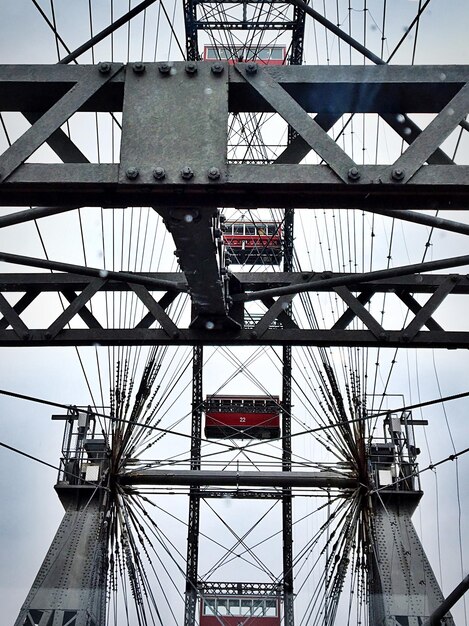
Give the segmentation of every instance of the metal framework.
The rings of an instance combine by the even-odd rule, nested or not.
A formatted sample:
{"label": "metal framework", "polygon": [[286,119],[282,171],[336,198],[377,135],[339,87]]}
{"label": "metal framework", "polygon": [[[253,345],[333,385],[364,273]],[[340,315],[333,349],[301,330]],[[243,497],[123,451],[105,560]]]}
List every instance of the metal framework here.
{"label": "metal framework", "polygon": [[[218,62],[196,64],[197,72],[187,72],[185,63],[164,64],[147,64],[143,70],[110,63],[98,67],[82,66],[4,66],[0,68],[0,110],[23,111],[29,108],[41,116],[0,158],[0,205],[53,205],[59,196],[64,206],[125,206],[137,203],[158,208],[169,218],[171,206],[203,211],[199,207],[232,206],[328,207],[395,208],[465,208],[468,195],[467,166],[441,163],[440,146],[465,117],[469,108],[468,70],[465,66],[359,67],[342,68],[297,66],[272,67],[243,64],[232,66]],[[24,162],[39,146],[48,141],[60,156],[69,155],[70,143],[58,130],[76,111],[124,111],[120,164],[83,163],[76,156],[61,164],[37,164]],[[299,134],[298,142],[293,141],[276,161],[262,166],[227,162],[227,126],[228,112],[276,112]],[[393,164],[358,166],[325,131],[345,113],[377,113],[411,144]],[[434,120],[420,133],[397,120],[402,113],[436,113]],[[172,120],[172,131],[180,139],[176,144],[166,130],[167,109],[176,98],[180,103],[177,119]],[[324,161],[324,165],[297,164],[304,158],[305,142]],[[319,113],[316,121],[308,115],[311,111]]]}
{"label": "metal framework", "polygon": [[[185,609],[184,622],[185,626],[190,626],[195,623],[197,603],[198,566],[200,511],[200,492],[196,485],[191,485],[189,499],[188,531],[187,546],[186,574]],[[192,411],[191,436],[191,474],[201,470],[202,407],[203,403],[203,347],[197,346],[193,351]]]}
{"label": "metal framework", "polygon": [[[467,256],[443,262],[431,262],[401,270],[409,275],[399,276],[399,268],[361,275],[353,274],[300,274],[291,272],[270,274],[234,273],[230,277],[228,317],[231,323],[228,328],[223,326],[224,317],[213,316],[209,305],[205,310],[207,321],[213,320],[213,327],[179,327],[167,312],[168,306],[178,298],[186,297],[187,284],[182,274],[137,274],[107,277],[90,278],[77,275],[86,269],[73,265],[74,274],[1,274],[0,279],[0,346],[109,345],[265,345],[354,345],[410,347],[438,347],[453,348],[469,346],[469,328],[454,330],[436,321],[434,315],[445,300],[469,294],[469,279],[466,275],[419,274],[422,269],[469,263]],[[340,319],[323,328],[311,328],[306,321],[288,317],[284,304],[292,301],[295,293],[283,295],[284,291],[300,293],[304,291],[335,293],[344,301],[344,311]],[[99,293],[133,291],[146,308],[141,320],[132,328],[107,328],[105,322],[92,314],[89,304]],[[408,315],[405,327],[399,330],[383,327],[366,306],[377,293],[392,293],[406,308]],[[21,316],[40,294],[61,293],[70,304],[59,315],[51,306],[49,319],[42,328],[30,328]],[[254,323],[245,313],[246,298],[260,300],[267,311]],[[79,316],[87,328],[66,328],[75,316]],[[20,295],[14,306],[6,298],[7,293]],[[362,329],[351,324],[355,320],[362,322]],[[424,304],[418,301],[420,297],[428,298]],[[167,285],[175,286],[167,291]]]}
{"label": "metal framework", "polygon": [[[39,206],[0,218],[0,227],[88,206],[105,207],[143,205],[159,213],[173,237],[182,273],[150,274],[115,272],[1,253],[0,261],[65,272],[61,274],[0,274],[0,346],[129,345],[194,345],[190,471],[127,471],[116,478],[125,489],[137,484],[188,486],[189,506],[184,626],[195,624],[197,597],[201,593],[282,595],[285,626],[293,626],[292,488],[356,490],[359,484],[356,476],[324,472],[292,472],[291,411],[292,346],[469,347],[469,330],[451,330],[433,317],[449,296],[469,295],[469,277],[424,273],[468,265],[468,256],[363,274],[293,273],[293,208],[361,208],[467,234],[467,226],[410,212],[405,209],[465,209],[469,198],[469,167],[453,164],[440,147],[469,112],[469,70],[466,66],[383,67],[381,59],[369,57],[378,67],[298,67],[302,58],[305,13],[316,13],[300,0],[290,5],[274,0],[278,20],[249,22],[246,3],[242,18],[210,19],[215,3],[185,0],[187,63],[172,63],[65,67],[79,52],[70,54],[59,66],[0,66],[0,111],[22,111],[32,125],[0,158],[0,205]],[[277,345],[282,347],[282,472],[210,472],[201,468],[201,445],[203,345]],[[282,498],[283,584],[217,583],[198,580],[198,548],[201,498]],[[402,494],[388,494],[385,510],[375,498],[376,571],[370,588],[373,620],[380,624],[392,614],[396,624],[418,625],[443,599],[410,520],[418,494],[402,502]],[[47,559],[55,559],[62,534],[75,524],[86,499],[88,508],[75,550],[85,561],[85,571],[71,571],[64,587],[72,588],[77,576],[81,591],[89,592],[78,608],[67,595],[51,607],[41,596],[43,588],[57,586],[64,564],[59,560],[55,569],[44,565],[16,624],[104,624],[104,574],[87,568],[93,553],[104,549],[104,539],[95,532],[103,511],[97,496],[89,502],[89,488],[73,490],[73,513],[70,505]],[[220,217],[215,207],[228,205],[243,208],[255,206],[285,207],[284,272],[264,274],[230,272],[222,265]],[[198,31],[199,30],[291,30],[290,67],[199,62]],[[345,113],[377,113],[409,146],[392,164],[359,166],[327,133]],[[275,113],[288,125],[289,142],[275,160],[254,165],[229,159],[229,115]],[[91,163],[60,129],[76,112],[122,112],[123,126],[119,164]],[[90,305],[101,293],[133,291],[146,310],[134,328],[108,328]],[[332,292],[344,303],[343,315],[331,325],[316,329],[292,315],[292,299],[305,292]],[[403,329],[385,328],[370,309],[374,295],[392,292],[409,313]],[[45,328],[31,328],[21,316],[39,296],[59,292],[69,304],[60,315],[53,311]],[[167,310],[179,298],[191,298],[192,316],[187,326],[179,326]],[[65,163],[28,164],[29,157],[46,142]],[[408,119],[408,113],[433,113],[436,117],[423,132]],[[403,592],[401,582],[411,550],[420,562]],[[253,325],[246,310],[251,300],[261,301],[265,311]],[[398,524],[408,541],[395,556],[392,535]],[[378,561],[390,563],[389,580],[378,579]],[[414,590],[410,610],[401,600],[410,585]],[[167,110],[179,103],[168,134]],[[321,160],[317,166],[303,162],[311,151]],[[67,327],[78,315],[86,328]],[[93,604],[91,620],[80,607]],[[20,294],[14,305],[5,294]],[[135,13],[151,3],[146,1],[134,9]],[[419,587],[419,577],[427,581],[427,588]]]}

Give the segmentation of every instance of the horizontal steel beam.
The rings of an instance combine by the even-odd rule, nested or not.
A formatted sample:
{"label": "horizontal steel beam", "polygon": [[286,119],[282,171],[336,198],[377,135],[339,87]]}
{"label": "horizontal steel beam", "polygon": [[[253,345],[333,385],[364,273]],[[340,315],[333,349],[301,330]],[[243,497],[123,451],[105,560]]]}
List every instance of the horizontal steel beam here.
{"label": "horizontal steel beam", "polygon": [[[308,112],[347,113],[369,112],[382,113],[437,113],[469,79],[468,65],[387,66],[262,66],[261,70],[285,87]],[[93,66],[37,65],[0,65],[0,111],[44,111],[57,101],[75,83],[85,79],[97,69]],[[225,74],[229,74],[229,94],[230,110],[251,111],[272,110],[236,72],[225,63]],[[78,110],[84,111],[122,111],[126,74],[119,74],[110,80],[108,84]],[[184,62],[171,63],[178,73],[184,72]],[[156,64],[146,64],[147,73],[154,66],[156,72]],[[198,67],[210,66],[209,62],[200,61]],[[132,65],[128,65],[127,75],[132,72]]]}
{"label": "horizontal steel beam", "polygon": [[319,472],[266,472],[194,470],[143,470],[118,475],[118,482],[125,485],[164,485],[197,486],[283,487],[324,488],[353,489],[358,487],[358,479],[329,471]]}
{"label": "horizontal steel beam", "polygon": [[[230,272],[231,279],[237,283],[240,291],[255,291],[301,283],[303,281],[315,281],[314,290],[318,292],[332,292],[332,287],[324,281],[345,277],[350,291],[361,291],[368,290],[374,293],[405,291],[415,293],[432,293],[445,281],[447,274],[423,274],[389,277],[385,279],[350,282],[348,278],[351,274],[328,272],[261,272]],[[58,292],[68,289],[79,291],[84,290],[89,283],[88,278],[72,273],[0,273],[0,292],[20,292],[36,289],[42,292]],[[180,272],[165,272],[131,273],[127,279],[119,272],[115,272],[123,280],[108,279],[100,291],[124,292],[131,290],[129,282],[144,284],[150,291],[164,289],[163,285],[176,285],[178,291],[185,291],[187,287],[185,276]],[[469,294],[469,275],[454,274],[455,278],[454,294]],[[83,266],[73,266],[79,269]]]}
{"label": "horizontal steel beam", "polygon": [[48,337],[48,330],[27,330],[19,335],[13,330],[0,330],[0,347],[92,346],[127,345],[151,346],[156,345],[177,345],[243,346],[247,345],[282,346],[342,346],[346,347],[437,348],[453,349],[462,348],[469,349],[469,331],[428,330],[419,332],[410,339],[404,331],[383,331],[382,336],[375,336],[370,330],[354,330],[332,329],[317,330],[305,329],[267,329],[260,338],[253,330],[227,330],[179,329],[177,333],[172,335],[163,330],[142,327],[127,329],[105,329],[99,328],[77,329],[63,329],[54,337]]}
{"label": "horizontal steel beam", "polygon": [[[75,274],[0,274],[0,345],[87,345],[91,344],[114,345],[258,345],[358,345],[364,341],[367,345],[384,346],[399,345],[435,347],[467,347],[467,335],[464,330],[456,332],[449,324],[432,317],[447,298],[469,294],[469,275],[419,274],[426,269],[439,269],[446,264],[464,263],[468,260],[459,258],[363,274],[295,273],[231,273],[225,286],[232,299],[227,298],[227,324],[210,303],[204,308],[192,308],[198,313],[200,323],[180,326],[173,320],[170,305],[189,288],[181,273],[114,273],[78,266],[67,266]],[[295,297],[294,292],[304,290],[337,294],[347,306],[341,316],[321,329],[311,329],[310,324],[301,317],[292,319],[283,308]],[[102,292],[126,292],[132,291],[143,306],[139,321],[135,319],[133,328],[109,328],[101,306],[92,309],[93,299]],[[392,293],[409,308],[406,327],[399,330],[388,330],[365,306],[378,293]],[[22,315],[42,293],[55,293],[63,295],[69,304],[62,313],[55,307],[47,307],[49,320],[43,321],[43,328],[29,328],[27,317]],[[243,300],[260,299],[266,311],[253,319]],[[66,329],[67,323],[78,316],[85,322],[86,328]],[[277,294],[286,290],[292,294],[275,299],[264,294]],[[356,317],[361,322],[361,331],[349,327]],[[38,260],[57,269],[66,267],[51,261]],[[20,294],[14,304],[4,294]],[[431,296],[420,302],[416,298],[417,293]],[[17,256],[5,255],[7,259],[17,261]],[[33,264],[37,260],[27,258]]]}
{"label": "horizontal steel beam", "polygon": [[389,176],[388,166],[359,166],[360,179],[355,182],[342,182],[327,165],[239,165],[216,162],[221,174],[217,181],[209,181],[206,168],[193,167],[194,178],[181,183],[179,169],[175,167],[165,183],[154,180],[151,167],[146,168],[143,184],[119,179],[119,166],[108,164],[24,164],[4,182],[0,184],[0,206],[53,205],[59,196],[63,206],[153,206],[163,211],[167,207],[232,206],[252,208],[258,206],[310,208],[332,208],[393,209],[397,205],[402,208],[425,209],[466,209],[469,202],[469,166],[457,165],[428,165],[421,168],[408,183],[402,185]]}
{"label": "horizontal steel beam", "polygon": [[[62,208],[81,206],[151,206],[163,213],[168,207],[189,209],[223,206],[250,206],[383,209],[404,208],[424,209],[467,208],[469,197],[469,166],[454,165],[441,154],[441,144],[458,126],[469,106],[469,66],[366,67],[272,66],[200,62],[189,68],[184,63],[133,65],[122,69],[114,63],[97,66],[0,66],[0,110],[22,111],[34,108],[30,115],[35,122],[0,158],[0,205],[53,207],[60,196]],[[326,161],[324,165],[288,164],[281,155],[278,163],[255,165],[231,163],[227,158],[229,113],[274,111],[301,136],[301,152],[315,150]],[[66,164],[24,162],[37,147],[51,140],[66,118],[82,111],[122,111],[121,163],[117,164],[84,163],[81,155]],[[323,120],[357,112],[377,112],[405,139],[409,134],[409,146],[394,164],[357,166],[326,131],[331,125]],[[406,113],[438,113],[424,131],[410,126]],[[174,102],[179,101],[179,115],[171,120],[172,132],[167,133],[167,112]],[[316,112],[314,121],[308,114]]]}

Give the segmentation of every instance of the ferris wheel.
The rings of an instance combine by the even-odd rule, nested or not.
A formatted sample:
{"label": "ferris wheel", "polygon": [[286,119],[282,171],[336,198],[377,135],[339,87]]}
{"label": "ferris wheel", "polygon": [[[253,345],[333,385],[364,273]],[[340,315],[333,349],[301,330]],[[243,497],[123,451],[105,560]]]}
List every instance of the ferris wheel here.
{"label": "ferris wheel", "polygon": [[2,488],[6,504],[2,583],[9,623],[21,626],[181,625],[188,626],[390,625],[462,624],[467,621],[464,600],[435,617],[444,599],[467,574],[467,431],[465,423],[467,323],[464,305],[469,288],[465,239],[469,231],[465,165],[469,156],[467,74],[464,26],[469,9],[459,7],[460,19],[433,2],[301,2],[106,2],[32,2],[6,3],[0,73],[0,262],[0,344],[3,354]]}

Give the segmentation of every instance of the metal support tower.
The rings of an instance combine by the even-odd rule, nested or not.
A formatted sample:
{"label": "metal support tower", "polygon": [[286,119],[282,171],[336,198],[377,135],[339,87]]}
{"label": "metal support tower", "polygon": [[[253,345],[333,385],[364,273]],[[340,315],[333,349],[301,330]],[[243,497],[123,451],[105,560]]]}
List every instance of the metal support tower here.
{"label": "metal support tower", "polygon": [[[108,523],[106,517],[108,492],[103,487],[107,462],[104,439],[88,438],[90,412],[71,412],[67,415],[66,434],[64,441],[67,445],[56,490],[65,510],[65,514],[16,621],[14,626],[103,626],[106,618],[106,577],[108,553]],[[75,424],[79,424],[77,430],[73,432]]]}
{"label": "metal support tower", "polygon": [[[368,451],[371,482],[374,486],[370,500],[371,515],[369,569],[369,620],[375,626],[420,626],[442,605],[444,598],[440,588],[413,524],[411,518],[423,494],[420,488],[416,458],[419,450],[415,447],[413,431],[413,421],[409,412],[405,412],[400,416],[390,413],[385,420],[385,442],[371,444]],[[451,616],[448,612],[441,623],[447,626],[455,626]]]}
{"label": "metal support tower", "polygon": [[[155,276],[102,272],[3,254],[1,260],[70,272],[62,276],[4,278],[1,291],[25,291],[14,307],[0,294],[0,345],[146,345],[165,344],[194,345],[191,471],[183,476],[159,476],[157,480],[190,485],[186,583],[185,626],[194,625],[197,596],[198,535],[201,485],[233,484],[282,486],[285,625],[293,626],[292,483],[307,480],[327,489],[328,476],[294,476],[291,471],[291,385],[292,345],[430,347],[469,347],[469,331],[448,332],[431,317],[448,295],[469,292],[468,276],[420,276],[431,264],[360,275],[292,275],[293,208],[285,213],[285,272],[279,275],[235,277],[236,289],[226,298],[214,253],[202,258],[200,251],[213,247],[211,206],[359,207],[380,213],[398,205],[404,208],[458,208],[468,205],[467,166],[455,166],[440,146],[468,113],[469,75],[466,67],[430,67],[270,68],[260,67],[253,73],[243,66],[176,65],[124,66],[106,63],[96,67],[0,67],[1,110],[25,111],[33,102],[32,127],[1,156],[0,203],[4,205],[38,203],[41,208],[3,218],[3,226],[84,206],[148,204],[163,215],[176,243],[184,276]],[[202,345],[245,345],[252,342],[283,347],[282,476],[202,475],[200,457],[202,389]],[[106,496],[95,476],[81,464],[96,465],[101,476],[106,467],[82,447],[79,460],[70,457],[57,489],[67,512],[15,626],[101,626],[105,620]],[[370,620],[373,626],[419,626],[441,603],[443,598],[410,519],[421,494],[412,488],[407,491],[387,489],[372,497],[373,543],[370,589]],[[410,146],[392,165],[357,165],[326,133],[345,112],[378,113]],[[227,160],[227,116],[277,112],[289,126],[289,144],[275,162],[252,166]],[[89,164],[59,129],[79,111],[123,111],[122,161],[112,164]],[[132,290],[147,308],[144,317],[134,329],[104,329],[87,305],[100,290]],[[333,290],[348,307],[331,329],[299,328],[291,317],[291,299],[301,291]],[[250,24],[245,20],[213,24],[198,21],[196,0],[185,0],[187,59],[199,60],[198,30],[234,29],[286,30],[286,24]],[[394,292],[414,315],[405,329],[386,331],[365,307],[379,290]],[[30,329],[20,316],[43,289],[63,293],[70,306],[44,329]],[[197,305],[192,327],[181,330],[165,312],[171,302],[188,291]],[[299,0],[294,3],[290,65],[301,64],[304,11],[317,18],[317,13]],[[270,302],[265,314],[253,330],[242,325],[245,302],[253,299]],[[46,141],[66,163],[41,166],[26,161]],[[173,125],[181,145],[168,138],[165,120],[169,106],[178,101],[179,114]],[[435,113],[435,118],[423,132],[410,121],[406,113]],[[314,148],[325,165],[297,165]],[[430,266],[435,270],[468,264],[467,256]],[[65,329],[75,314],[84,319],[86,329]],[[353,478],[334,479],[336,488],[348,489]],[[365,324],[366,330],[347,329],[356,318]],[[413,296],[420,291],[430,296],[423,306]],[[46,207],[60,195],[63,207]],[[269,329],[276,318],[282,323],[280,330]],[[165,292],[157,302],[150,291]],[[207,87],[213,96],[207,108]],[[383,61],[362,51],[381,66]],[[461,225],[447,226],[462,233]],[[155,153],[165,160],[155,164]]]}
{"label": "metal support tower", "polygon": [[[411,519],[420,497],[413,494],[393,493],[384,498],[378,497],[372,498],[373,520],[373,530],[374,534],[370,591],[370,624],[377,626],[421,626],[424,622],[442,603],[444,598],[435,576]],[[454,626],[453,620],[448,613],[441,623],[447,626]]]}

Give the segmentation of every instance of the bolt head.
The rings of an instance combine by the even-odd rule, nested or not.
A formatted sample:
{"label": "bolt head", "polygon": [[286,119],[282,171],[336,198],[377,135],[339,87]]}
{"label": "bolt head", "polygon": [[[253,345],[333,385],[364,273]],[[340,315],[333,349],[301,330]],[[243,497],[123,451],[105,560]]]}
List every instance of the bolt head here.
{"label": "bolt head", "polygon": [[171,68],[170,64],[165,62],[158,65],[158,69],[160,73],[164,75],[168,75],[170,73],[171,69]]}
{"label": "bolt head", "polygon": [[224,68],[223,64],[219,62],[216,62],[212,64],[211,69],[212,73],[218,75],[222,74],[224,70]]}
{"label": "bolt head", "polygon": [[140,74],[144,72],[146,68],[144,63],[140,62],[135,62],[137,63],[134,63],[132,68],[133,68],[134,73]]}
{"label": "bolt head", "polygon": [[99,64],[98,68],[100,73],[104,74],[108,74],[111,70],[111,64],[108,62],[103,62]]}
{"label": "bolt head", "polygon": [[218,180],[220,177],[220,170],[216,167],[211,167],[208,171],[208,178],[211,180]]}
{"label": "bolt head", "polygon": [[153,175],[154,179],[158,180],[162,180],[165,178],[166,174],[165,169],[162,167],[155,167],[153,171]]}
{"label": "bolt head", "polygon": [[197,73],[197,65],[195,62],[191,61],[191,62],[186,63],[185,69],[186,73],[192,75],[196,73]]}
{"label": "bolt head", "polygon": [[131,167],[126,170],[126,177],[131,180],[135,180],[139,175],[139,171],[138,168],[134,167]]}
{"label": "bolt head", "polygon": [[186,166],[181,169],[181,177],[185,180],[189,180],[193,178],[194,174],[194,173],[191,167],[187,166]]}
{"label": "bolt head", "polygon": [[349,180],[355,181],[359,180],[361,175],[357,167],[351,167],[348,172],[348,176]]}
{"label": "bolt head", "polygon": [[405,171],[399,168],[395,168],[392,172],[392,179],[396,181],[402,181],[405,175]]}
{"label": "bolt head", "polygon": [[258,70],[258,65],[255,63],[251,62],[247,64],[246,68],[246,72],[249,74],[256,74]]}

